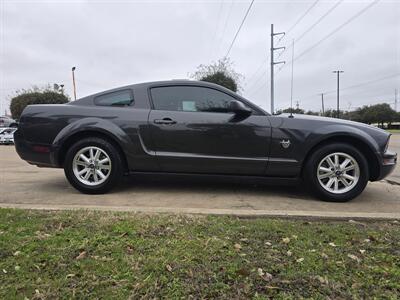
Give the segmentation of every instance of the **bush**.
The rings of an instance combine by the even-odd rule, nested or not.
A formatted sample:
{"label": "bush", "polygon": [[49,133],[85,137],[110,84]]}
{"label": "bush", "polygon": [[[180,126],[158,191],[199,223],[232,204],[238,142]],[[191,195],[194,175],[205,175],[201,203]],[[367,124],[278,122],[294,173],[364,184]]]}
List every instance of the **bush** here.
{"label": "bush", "polygon": [[69,100],[67,96],[62,93],[56,91],[50,90],[43,90],[41,91],[36,89],[34,90],[27,90],[29,91],[24,90],[23,92],[18,92],[18,95],[11,99],[10,109],[13,119],[19,119],[22,112],[26,106],[34,104],[60,104],[67,103]]}

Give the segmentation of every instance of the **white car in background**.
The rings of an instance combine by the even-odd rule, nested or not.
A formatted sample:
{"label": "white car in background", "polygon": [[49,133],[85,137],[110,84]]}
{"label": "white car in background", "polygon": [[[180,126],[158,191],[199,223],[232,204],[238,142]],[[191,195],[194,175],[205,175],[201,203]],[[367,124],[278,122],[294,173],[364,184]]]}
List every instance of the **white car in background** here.
{"label": "white car in background", "polygon": [[18,122],[11,118],[7,116],[0,116],[0,127],[18,127]]}
{"label": "white car in background", "polygon": [[0,128],[0,144],[6,144],[4,145],[14,144],[14,132],[18,129],[9,127],[7,128]]}

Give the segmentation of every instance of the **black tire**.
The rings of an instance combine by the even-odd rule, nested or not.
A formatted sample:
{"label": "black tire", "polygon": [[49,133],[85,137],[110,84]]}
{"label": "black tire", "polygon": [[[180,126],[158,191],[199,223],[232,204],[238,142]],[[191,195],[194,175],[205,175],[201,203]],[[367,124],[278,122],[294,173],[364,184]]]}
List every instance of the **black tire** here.
{"label": "black tire", "polygon": [[[365,188],[369,179],[369,170],[367,160],[361,152],[353,146],[345,143],[332,143],[320,147],[313,152],[306,163],[302,176],[305,183],[310,192],[320,199],[325,201],[334,202],[346,202],[358,196]],[[359,169],[359,178],[357,183],[350,190],[340,194],[330,192],[323,187],[319,181],[318,176],[318,167],[321,161],[328,155],[336,152],[344,153],[354,158],[358,165]]]}
{"label": "black tire", "polygon": [[[79,141],[72,145],[67,151],[64,163],[64,169],[65,175],[71,185],[79,191],[88,194],[101,194],[106,193],[119,183],[122,175],[123,174],[122,161],[120,154],[113,144],[102,138],[93,137],[91,138],[86,138]],[[107,179],[103,182],[97,185],[87,185],[80,181],[74,173],[73,166],[74,157],[80,150],[86,147],[95,147],[99,148],[107,154],[111,161],[111,169]]]}

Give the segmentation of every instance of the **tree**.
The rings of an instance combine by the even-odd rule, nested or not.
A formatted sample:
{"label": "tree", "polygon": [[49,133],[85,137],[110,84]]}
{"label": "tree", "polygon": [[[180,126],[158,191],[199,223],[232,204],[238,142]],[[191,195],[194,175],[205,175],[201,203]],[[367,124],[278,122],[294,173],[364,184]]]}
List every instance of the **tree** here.
{"label": "tree", "polygon": [[242,75],[233,70],[233,64],[229,58],[224,58],[219,60],[208,65],[204,65],[202,64],[197,67],[197,71],[190,76],[197,80],[209,82],[217,84],[225,87],[235,92],[241,89],[240,86],[240,82],[243,77]]}
{"label": "tree", "polygon": [[277,114],[286,113],[301,114],[305,114],[305,111],[303,109],[299,108],[285,108],[287,109],[279,110],[278,109]]}
{"label": "tree", "polygon": [[44,88],[33,87],[27,90],[23,89],[23,90],[16,91],[16,95],[11,100],[10,109],[13,119],[19,119],[22,112],[26,106],[34,104],[60,104],[67,103],[69,100],[68,96],[64,95],[63,90],[62,93],[59,89],[53,90],[48,86]]}

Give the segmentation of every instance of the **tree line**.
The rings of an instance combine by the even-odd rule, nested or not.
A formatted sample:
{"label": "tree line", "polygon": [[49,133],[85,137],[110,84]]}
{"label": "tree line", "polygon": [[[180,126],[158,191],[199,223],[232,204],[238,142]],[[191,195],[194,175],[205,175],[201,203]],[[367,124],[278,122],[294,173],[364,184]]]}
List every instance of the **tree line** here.
{"label": "tree line", "polygon": [[[340,110],[339,114],[339,118],[349,120],[360,122],[368,124],[377,124],[381,127],[384,127],[386,123],[388,128],[390,128],[393,122],[400,122],[400,113],[391,108],[389,104],[385,103],[373,105],[366,105],[356,109],[352,111],[346,111]],[[316,115],[328,117],[337,117],[337,111],[332,109],[324,111],[324,114],[310,110],[306,111],[300,108],[288,108],[281,110],[277,111],[278,114],[283,113],[305,114],[310,115]]]}

